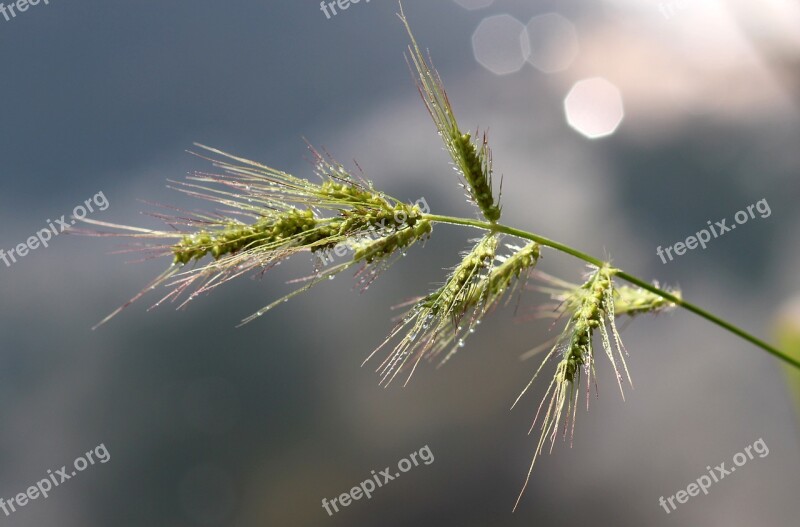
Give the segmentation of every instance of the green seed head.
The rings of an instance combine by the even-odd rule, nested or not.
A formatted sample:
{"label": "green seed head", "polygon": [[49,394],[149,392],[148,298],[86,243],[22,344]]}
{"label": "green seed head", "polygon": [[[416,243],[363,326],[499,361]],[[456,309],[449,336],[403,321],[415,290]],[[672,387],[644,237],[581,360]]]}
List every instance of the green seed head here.
{"label": "green seed head", "polygon": [[354,261],[362,261],[368,264],[372,263],[376,260],[385,258],[392,254],[409,246],[419,240],[428,237],[432,230],[432,224],[426,220],[420,220],[412,227],[407,227],[392,233],[385,237],[365,242],[360,242],[355,248]]}
{"label": "green seed head", "polygon": [[228,227],[212,231],[205,230],[183,237],[172,249],[175,264],[184,264],[201,259],[209,253],[216,260],[227,254],[233,254],[249,248],[278,246],[290,243],[302,245],[313,243],[321,233],[313,231],[319,222],[311,210],[291,209],[285,212],[272,214],[261,219],[250,225],[240,224],[232,224]]}
{"label": "green seed head", "polygon": [[572,292],[567,307],[574,310],[571,327],[566,328],[571,334],[567,346],[564,351],[564,359],[569,363],[565,375],[565,379],[570,382],[574,382],[574,377],[578,370],[577,365],[584,365],[589,359],[590,345],[594,330],[605,324],[604,319],[609,313],[613,313],[613,305],[610,309],[607,300],[613,297],[612,275],[616,271],[606,265],[596,270],[585,283]]}
{"label": "green seed head", "polygon": [[493,196],[491,154],[485,134],[480,142],[474,142],[470,134],[462,132],[458,124],[438,73],[424,56],[412,33],[406,18],[401,12],[400,17],[406,27],[411,43],[409,47],[411,62],[416,70],[418,89],[451,158],[463,178],[469,195],[487,220],[495,223],[501,216],[500,199]]}
{"label": "green seed head", "polygon": [[[636,287],[625,285],[616,289],[614,299],[616,315],[627,315],[632,316],[645,313],[652,313],[659,312],[674,307],[674,304],[660,296],[643,289]],[[679,298],[681,297],[680,291],[672,289],[668,292]]]}

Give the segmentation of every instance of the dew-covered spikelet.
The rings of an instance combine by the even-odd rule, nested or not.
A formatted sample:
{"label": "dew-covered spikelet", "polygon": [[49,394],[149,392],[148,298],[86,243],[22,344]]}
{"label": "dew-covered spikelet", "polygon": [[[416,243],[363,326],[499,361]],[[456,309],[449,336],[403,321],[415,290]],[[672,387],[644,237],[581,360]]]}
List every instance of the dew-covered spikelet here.
{"label": "dew-covered spikelet", "polygon": [[[615,289],[615,312],[617,317],[625,315],[632,317],[639,314],[658,313],[675,307],[675,304],[661,296],[640,288],[628,285],[623,285]],[[679,290],[672,288],[668,288],[665,290],[677,298],[681,298],[681,294]],[[654,283],[656,287],[660,287],[658,283]]]}
{"label": "dew-covered spikelet", "polygon": [[523,247],[506,246],[514,252],[506,256],[498,254],[499,237],[495,234],[488,234],[477,242],[471,251],[463,255],[463,259],[452,271],[444,285],[428,295],[405,304],[413,305],[403,316],[401,321],[370,357],[387,344],[400,337],[391,352],[378,368],[382,384],[388,384],[405,368],[409,369],[408,380],[421,360],[440,358],[439,365],[445,363],[457,350],[465,345],[465,340],[480,323],[482,318],[499,304],[504,297],[509,298],[519,283],[524,282],[538,260],[540,252],[539,244],[531,243]]}
{"label": "dew-covered spikelet", "polygon": [[[615,287],[613,280],[617,270],[607,264],[593,268],[583,285],[575,285],[540,272],[537,276],[550,287],[537,287],[559,302],[556,306],[543,306],[540,315],[567,319],[564,330],[549,347],[549,351],[530,381],[513,404],[512,408],[518,403],[551,358],[558,357],[555,373],[539,406],[529,432],[533,431],[541,415],[541,432],[525,482],[515,505],[515,510],[527,485],[536,460],[549,438],[551,452],[560,431],[565,439],[569,430],[571,440],[576,419],[581,375],[585,377],[586,406],[588,411],[593,376],[596,376],[594,335],[599,332],[601,347],[613,368],[624,401],[622,370],[629,384],[633,385],[626,361],[627,351],[622,343],[616,323],[617,317],[624,315],[632,316],[643,313],[655,313],[669,308],[673,305],[661,297],[643,289],[629,286]],[[680,296],[676,290],[673,295]]]}
{"label": "dew-covered spikelet", "polygon": [[[134,250],[146,251],[149,257],[170,256],[173,264],[129,301],[100,322],[98,327],[150,290],[165,284],[172,290],[155,304],[183,299],[179,306],[229,280],[249,272],[262,273],[301,251],[315,255],[317,263],[313,274],[302,279],[304,286],[246,318],[245,323],[259,316],[279,302],[358,264],[363,266],[356,276],[365,288],[389,262],[392,255],[429,236],[433,227],[417,204],[407,204],[375,190],[371,182],[352,175],[333,159],[310,148],[315,160],[315,171],[321,182],[315,183],[215,149],[196,145],[215,157],[208,158],[221,173],[196,173],[175,184],[174,188],[193,197],[216,203],[226,208],[213,213],[189,213],[180,217],[153,214],[167,223],[171,230],[160,231],[85,219],[86,223],[112,230],[103,232],[83,232],[90,235],[120,236],[157,241]],[[331,260],[330,253],[341,243],[353,250],[352,258],[327,268],[319,263]]]}
{"label": "dew-covered spikelet", "polygon": [[405,26],[411,41],[409,48],[410,61],[416,71],[415,76],[419,92],[453,162],[455,169],[463,179],[463,186],[467,193],[468,200],[476,205],[488,221],[495,222],[501,217],[500,196],[494,197],[492,179],[492,158],[486,134],[475,133],[476,139],[469,133],[465,133],[460,129],[438,72],[432,67],[430,59],[425,58],[411,31],[409,24],[401,9],[400,18]]}
{"label": "dew-covered spikelet", "polygon": [[[540,305],[536,312],[536,318],[560,318],[580,301],[580,297],[575,292],[580,289],[580,284],[570,282],[538,270],[533,275],[535,284],[530,289],[548,294],[555,303]],[[639,314],[655,314],[673,308],[674,304],[663,297],[639,287],[624,284],[613,288],[614,302],[614,311],[617,318],[626,315],[632,317]],[[680,298],[681,294],[679,290],[672,288],[665,289],[675,297]],[[658,283],[654,282],[655,287],[660,287]],[[529,353],[525,356],[534,355]]]}

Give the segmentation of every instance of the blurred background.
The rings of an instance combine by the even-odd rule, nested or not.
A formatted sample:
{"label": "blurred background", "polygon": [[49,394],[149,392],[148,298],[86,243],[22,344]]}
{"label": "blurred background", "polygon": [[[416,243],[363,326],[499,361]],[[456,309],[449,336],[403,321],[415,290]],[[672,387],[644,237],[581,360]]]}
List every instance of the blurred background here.
{"label": "blurred background", "polygon": [[[798,416],[781,364],[775,359],[685,311],[637,320],[623,331],[635,387],[622,402],[607,363],[598,361],[599,398],[578,415],[573,448],[563,443],[539,460],[519,510],[511,514],[537,439],[526,434],[547,382],[545,377],[513,412],[508,409],[539,363],[519,356],[552,335],[548,322],[525,319],[543,297],[527,291],[518,307],[497,311],[445,369],[421,368],[407,387],[380,388],[372,368],[359,365],[392,327],[390,306],[434,288],[475,233],[440,225],[425,248],[416,247],[361,296],[343,276],[237,330],[237,321],[290,289],[286,281],[309,273],[313,263],[302,257],[256,281],[244,277],[185,309],[146,311],[146,299],[94,333],[89,328],[163,269],[167,262],[126,263],[137,258],[116,254],[118,240],[61,236],[0,271],[0,497],[12,497],[102,442],[112,456],[1,521],[12,526],[357,526],[676,525],[785,527],[798,524],[794,502],[800,482]],[[572,244],[649,280],[680,286],[686,298],[770,341],[799,327],[800,253],[800,7],[794,0],[667,2],[647,0],[405,0],[405,9],[419,42],[430,49],[463,128],[488,128],[498,176],[503,175],[504,222]],[[157,228],[142,200],[203,208],[166,187],[166,181],[208,166],[184,152],[197,140],[302,176],[311,176],[303,136],[352,167],[354,158],[379,188],[409,201],[423,197],[437,213],[472,216],[402,58],[407,41],[392,0],[362,1],[328,19],[317,1],[49,1],[0,22],[0,248],[7,251],[102,190],[111,206],[92,218]],[[668,246],[764,198],[773,212],[665,265],[656,255],[656,246]],[[427,444],[436,458],[330,517],[320,505]],[[770,450],[669,515],[657,504],[761,437]],[[541,268],[575,282],[584,270],[579,263],[548,250]]]}

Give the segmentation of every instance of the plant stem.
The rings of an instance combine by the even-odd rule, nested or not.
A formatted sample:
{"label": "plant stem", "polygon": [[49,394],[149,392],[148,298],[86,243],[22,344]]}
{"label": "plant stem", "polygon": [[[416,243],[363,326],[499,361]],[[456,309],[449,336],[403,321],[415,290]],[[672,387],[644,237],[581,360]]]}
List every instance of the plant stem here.
{"label": "plant stem", "polygon": [[[721,327],[791,365],[800,369],[800,361],[788,355],[760,339],[748,333],[742,329],[716,316],[701,308],[624,271],[619,271],[614,274],[621,279],[653,293]],[[564,244],[536,234],[501,224],[466,218],[462,218],[429,214],[425,214],[424,218],[434,222],[465,226],[483,230],[507,234],[539,243],[575,257],[598,267],[606,264],[603,261]]]}

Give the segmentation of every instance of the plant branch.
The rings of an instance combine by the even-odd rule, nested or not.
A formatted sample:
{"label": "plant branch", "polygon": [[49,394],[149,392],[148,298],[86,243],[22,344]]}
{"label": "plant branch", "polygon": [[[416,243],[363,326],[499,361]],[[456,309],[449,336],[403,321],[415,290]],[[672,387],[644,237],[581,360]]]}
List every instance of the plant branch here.
{"label": "plant branch", "polygon": [[[653,293],[697,315],[745,340],[789,364],[800,369],[800,361],[790,356],[740,328],[695,305],[635,276],[619,270],[615,275],[621,279]],[[604,265],[603,261],[569,246],[537,234],[501,224],[472,219],[429,214],[425,214],[424,218],[434,222],[465,226],[488,231],[502,233],[537,242],[542,245],[552,248],[575,257],[598,267]]]}

